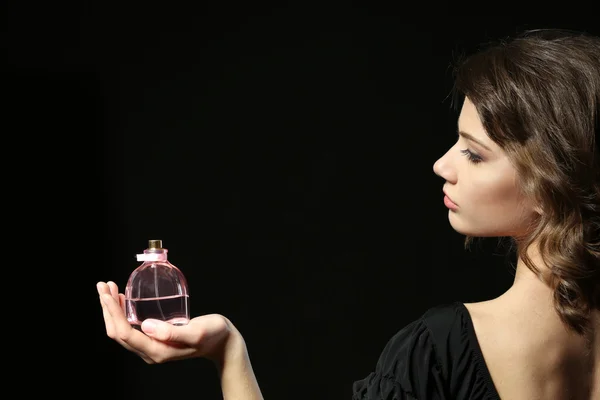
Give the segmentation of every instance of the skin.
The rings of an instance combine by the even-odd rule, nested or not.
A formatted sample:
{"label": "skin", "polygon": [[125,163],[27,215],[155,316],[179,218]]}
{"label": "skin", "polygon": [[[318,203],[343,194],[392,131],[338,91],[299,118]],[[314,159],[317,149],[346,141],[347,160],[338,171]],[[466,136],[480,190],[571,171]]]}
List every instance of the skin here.
{"label": "skin", "polygon": [[516,171],[503,151],[487,135],[473,103],[467,98],[464,103],[458,121],[458,130],[472,136],[474,140],[460,136],[454,146],[435,162],[433,169],[435,173],[446,180],[444,191],[459,208],[449,211],[449,222],[456,231],[462,234],[477,237],[513,236],[524,230],[528,221],[534,216],[534,209],[525,198],[520,195]]}

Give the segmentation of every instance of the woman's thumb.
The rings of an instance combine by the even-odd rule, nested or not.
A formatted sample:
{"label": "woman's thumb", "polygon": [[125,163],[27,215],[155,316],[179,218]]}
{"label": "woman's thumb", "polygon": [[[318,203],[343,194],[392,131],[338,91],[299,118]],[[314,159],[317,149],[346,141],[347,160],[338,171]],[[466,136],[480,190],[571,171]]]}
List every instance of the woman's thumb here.
{"label": "woman's thumb", "polygon": [[141,328],[144,333],[153,338],[162,341],[174,341],[176,340],[173,329],[173,325],[164,321],[153,319],[147,319],[142,322]]}
{"label": "woman's thumb", "polygon": [[197,317],[190,320],[188,324],[180,326],[176,326],[164,321],[153,319],[144,320],[141,326],[142,331],[150,337],[163,342],[173,342],[192,347],[198,347],[201,343],[210,347],[216,344],[226,337],[230,332],[230,327],[227,321],[223,316],[216,314],[210,314]]}

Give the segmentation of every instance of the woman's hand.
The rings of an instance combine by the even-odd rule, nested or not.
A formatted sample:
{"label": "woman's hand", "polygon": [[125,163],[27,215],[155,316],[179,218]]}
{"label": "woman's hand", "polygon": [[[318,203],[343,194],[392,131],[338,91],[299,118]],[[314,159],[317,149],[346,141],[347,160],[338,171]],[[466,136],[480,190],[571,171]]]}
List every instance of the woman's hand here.
{"label": "woman's hand", "polygon": [[202,357],[212,360],[218,369],[224,400],[264,400],[251,364],[244,339],[240,333],[228,319],[218,314],[203,315],[192,319],[187,325],[177,326],[158,320],[144,320],[141,326],[142,332],[133,328],[127,320],[125,310],[125,296],[119,292],[116,283],[110,282],[98,282],[97,289],[100,297],[107,335],[125,348],[135,353],[149,364],[162,363],[174,360]]}
{"label": "woman's hand", "polygon": [[[223,359],[226,345],[233,337],[240,334],[226,317],[218,314],[203,315],[192,319],[187,325],[177,326],[163,321],[150,319],[143,321],[141,326],[142,332],[133,328],[126,319],[124,294],[118,292],[118,288],[115,282],[98,282],[97,287],[100,298],[107,335],[128,350],[134,352],[147,363],[152,364],[182,359],[203,357],[220,364]],[[239,343],[242,335],[234,341]]]}

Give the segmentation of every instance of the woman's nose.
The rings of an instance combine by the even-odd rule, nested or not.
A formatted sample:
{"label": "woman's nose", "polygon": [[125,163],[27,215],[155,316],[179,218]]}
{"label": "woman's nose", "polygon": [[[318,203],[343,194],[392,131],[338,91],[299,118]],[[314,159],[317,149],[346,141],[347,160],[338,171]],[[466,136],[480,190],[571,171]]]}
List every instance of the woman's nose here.
{"label": "woman's nose", "polygon": [[453,181],[455,177],[455,173],[451,162],[450,151],[449,150],[433,164],[433,170],[435,174],[441,177],[447,181]]}

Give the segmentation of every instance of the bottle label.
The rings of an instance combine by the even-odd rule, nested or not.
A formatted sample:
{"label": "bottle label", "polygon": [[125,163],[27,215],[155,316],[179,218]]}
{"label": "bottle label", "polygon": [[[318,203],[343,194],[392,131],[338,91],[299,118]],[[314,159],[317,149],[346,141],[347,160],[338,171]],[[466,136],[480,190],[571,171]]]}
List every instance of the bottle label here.
{"label": "bottle label", "polygon": [[162,253],[147,253],[143,254],[137,254],[137,261],[166,261],[166,254]]}

